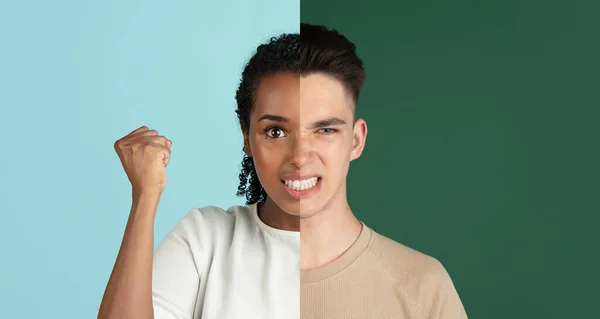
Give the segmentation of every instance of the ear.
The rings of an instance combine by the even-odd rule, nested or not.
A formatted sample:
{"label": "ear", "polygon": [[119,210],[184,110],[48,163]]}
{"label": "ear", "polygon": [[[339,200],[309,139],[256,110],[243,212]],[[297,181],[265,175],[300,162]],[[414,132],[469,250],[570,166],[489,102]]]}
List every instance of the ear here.
{"label": "ear", "polygon": [[353,144],[351,154],[351,161],[360,157],[365,146],[368,129],[365,120],[359,119],[355,121],[353,132]]}

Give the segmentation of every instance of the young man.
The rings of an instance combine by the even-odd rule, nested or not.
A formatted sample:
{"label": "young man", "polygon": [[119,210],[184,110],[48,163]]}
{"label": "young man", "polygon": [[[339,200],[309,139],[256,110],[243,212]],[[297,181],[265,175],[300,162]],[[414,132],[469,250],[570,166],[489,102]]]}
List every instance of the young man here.
{"label": "young man", "polygon": [[[355,46],[339,33],[321,26],[302,24],[300,35],[300,56],[302,71],[300,82],[300,131],[298,139],[302,145],[297,148],[292,159],[305,177],[319,176],[317,185],[303,191],[304,195],[300,199],[301,318],[468,318],[449,275],[436,259],[411,249],[377,233],[356,218],[350,208],[346,196],[346,178],[350,162],[360,156],[366,141],[367,127],[364,120],[355,118],[356,104],[365,76],[363,65],[356,53]],[[327,123],[326,127],[330,128],[327,135],[312,135],[316,123]]]}

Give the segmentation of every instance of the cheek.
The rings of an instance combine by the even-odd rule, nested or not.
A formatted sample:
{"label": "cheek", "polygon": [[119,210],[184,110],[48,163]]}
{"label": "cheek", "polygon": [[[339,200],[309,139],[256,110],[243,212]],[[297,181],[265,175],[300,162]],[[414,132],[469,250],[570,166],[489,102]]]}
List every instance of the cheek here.
{"label": "cheek", "polygon": [[279,167],[281,163],[282,153],[282,148],[272,144],[260,143],[261,142],[253,144],[253,154],[255,166],[259,177],[264,178],[268,178],[273,175],[277,174]]}
{"label": "cheek", "polygon": [[331,143],[326,147],[322,148],[321,157],[324,164],[330,174],[341,175],[345,175],[348,169],[351,156],[351,151],[352,145],[347,143],[339,143]]}

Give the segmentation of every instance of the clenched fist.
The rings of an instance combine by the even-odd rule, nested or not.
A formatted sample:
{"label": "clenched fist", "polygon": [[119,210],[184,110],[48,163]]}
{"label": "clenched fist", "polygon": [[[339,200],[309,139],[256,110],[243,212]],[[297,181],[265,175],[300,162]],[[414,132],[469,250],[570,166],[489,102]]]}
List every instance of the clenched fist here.
{"label": "clenched fist", "polygon": [[160,195],[163,191],[166,185],[166,173],[165,169],[169,162],[171,153],[170,149],[172,142],[164,136],[160,136],[156,130],[149,130],[146,126],[142,126],[115,142],[114,147],[119,157],[125,171],[131,183],[134,194],[150,193]]}

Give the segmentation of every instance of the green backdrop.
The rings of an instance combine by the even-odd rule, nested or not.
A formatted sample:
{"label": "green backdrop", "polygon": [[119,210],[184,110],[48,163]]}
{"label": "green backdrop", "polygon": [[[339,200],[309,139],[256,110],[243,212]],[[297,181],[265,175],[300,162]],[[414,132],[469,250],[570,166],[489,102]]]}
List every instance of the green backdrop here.
{"label": "green backdrop", "polygon": [[349,201],[357,216],[381,234],[435,257],[443,263],[453,279],[470,318],[596,318],[600,267],[597,229],[599,224],[599,108],[600,5],[593,1],[405,1],[301,0],[301,21],[335,27],[356,44],[366,66],[367,79],[358,107],[358,114],[367,121],[369,133],[363,157],[351,164],[349,179]]}

